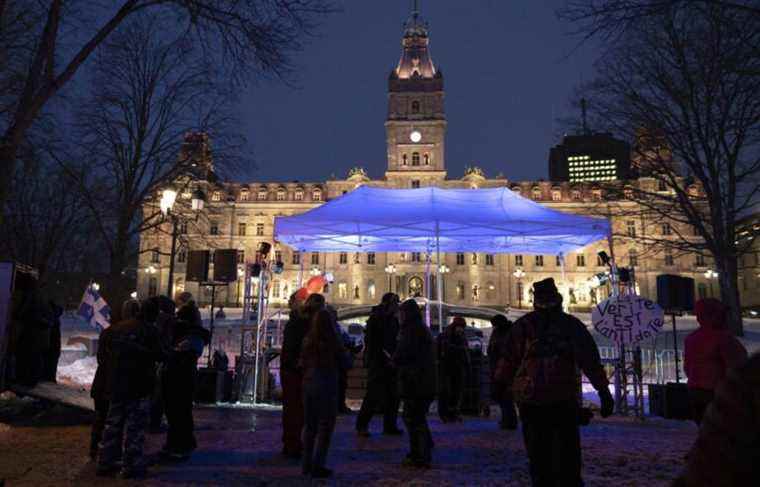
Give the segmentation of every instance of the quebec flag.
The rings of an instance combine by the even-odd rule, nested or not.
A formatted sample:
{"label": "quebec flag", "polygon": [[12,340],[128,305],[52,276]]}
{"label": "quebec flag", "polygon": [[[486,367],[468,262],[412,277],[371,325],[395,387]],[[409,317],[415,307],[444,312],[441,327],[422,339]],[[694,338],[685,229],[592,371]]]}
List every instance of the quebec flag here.
{"label": "quebec flag", "polygon": [[96,289],[94,289],[92,285],[88,285],[83,296],[77,313],[84,318],[90,325],[100,330],[102,330],[110,326],[110,308],[107,303],[100,295]]}

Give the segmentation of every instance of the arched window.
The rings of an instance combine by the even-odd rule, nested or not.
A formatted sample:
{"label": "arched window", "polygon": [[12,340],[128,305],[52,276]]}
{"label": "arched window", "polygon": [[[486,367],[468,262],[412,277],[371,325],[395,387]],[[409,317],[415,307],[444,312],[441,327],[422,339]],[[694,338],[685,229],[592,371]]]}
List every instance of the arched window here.
{"label": "arched window", "polygon": [[420,155],[418,152],[414,152],[412,155],[412,166],[419,166],[420,164]]}
{"label": "arched window", "polygon": [[408,158],[407,154],[403,154],[402,157],[402,165],[404,165],[404,166],[408,165]]}
{"label": "arched window", "polygon": [[277,195],[276,197],[277,201],[285,201],[286,199],[286,193],[285,189],[281,188],[277,190]]}
{"label": "arched window", "polygon": [[219,191],[214,191],[212,194],[212,201],[219,202],[217,201],[221,201],[221,192]]}
{"label": "arched window", "polygon": [[424,163],[426,166],[430,165],[430,155],[426,153],[425,155],[424,153]]}
{"label": "arched window", "polygon": [[320,189],[314,189],[312,195],[313,202],[314,201],[322,201],[322,190]]}
{"label": "arched window", "polygon": [[294,195],[295,202],[296,201],[303,201],[304,197],[304,193],[303,189],[297,189]]}
{"label": "arched window", "polygon": [[417,276],[415,276],[409,279],[409,293],[410,297],[418,297],[423,296],[423,282],[421,278]]}
{"label": "arched window", "polygon": [[243,201],[249,201],[250,195],[248,189],[242,189],[240,193],[240,200]]}
{"label": "arched window", "polygon": [[572,199],[576,201],[578,201],[582,200],[582,193],[580,190],[576,189],[575,189],[573,190],[572,191]]}
{"label": "arched window", "polygon": [[602,199],[602,190],[597,188],[592,190],[592,196],[595,201],[601,201]]}
{"label": "arched window", "polygon": [[534,200],[538,200],[542,199],[542,193],[540,188],[538,187],[534,187],[532,191],[532,197]]}
{"label": "arched window", "polygon": [[412,114],[418,114],[420,111],[420,102],[415,100],[415,101],[412,102],[411,109]]}
{"label": "arched window", "polygon": [[552,200],[553,201],[557,202],[562,200],[562,196],[561,189],[559,188],[553,188],[551,192]]}
{"label": "arched window", "polygon": [[266,188],[262,187],[263,188],[260,188],[257,195],[257,199],[261,201],[266,200],[268,196],[268,193]]}

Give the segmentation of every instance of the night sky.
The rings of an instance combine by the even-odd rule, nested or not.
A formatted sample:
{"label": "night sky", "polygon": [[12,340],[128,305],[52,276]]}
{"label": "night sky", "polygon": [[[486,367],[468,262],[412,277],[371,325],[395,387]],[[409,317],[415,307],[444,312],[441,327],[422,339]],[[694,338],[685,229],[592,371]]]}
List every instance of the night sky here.
{"label": "night sky", "polygon": [[[422,17],[430,23],[431,49],[434,62],[444,72],[448,123],[446,162],[449,178],[460,178],[466,165],[480,165],[490,177],[500,172],[512,180],[547,178],[548,150],[563,135],[555,119],[571,114],[570,98],[577,84],[593,77],[594,46],[575,49],[578,40],[567,35],[570,27],[557,20],[555,10],[565,0],[421,0]],[[241,94],[241,117],[257,168],[244,171],[243,178],[265,181],[323,181],[333,174],[342,179],[352,166],[362,165],[372,177],[381,177],[386,168],[384,123],[387,111],[387,77],[401,55],[402,24],[409,16],[410,0],[345,0],[342,13],[330,15],[294,61],[297,71],[290,87],[276,81],[261,81]]]}

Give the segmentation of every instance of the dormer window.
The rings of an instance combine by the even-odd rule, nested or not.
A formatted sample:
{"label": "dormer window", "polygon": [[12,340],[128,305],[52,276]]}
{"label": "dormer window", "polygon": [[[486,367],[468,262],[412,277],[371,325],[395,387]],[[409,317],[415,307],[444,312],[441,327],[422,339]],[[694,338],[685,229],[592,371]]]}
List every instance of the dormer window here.
{"label": "dormer window", "polygon": [[414,114],[419,114],[420,110],[420,102],[415,100],[415,101],[412,102],[411,109],[411,113]]}
{"label": "dormer window", "polygon": [[322,201],[322,193],[321,189],[315,189],[312,194],[312,199],[315,201]]}
{"label": "dormer window", "polygon": [[582,194],[580,190],[575,189],[575,190],[572,191],[572,198],[574,201],[578,201],[582,200]]}
{"label": "dormer window", "polygon": [[286,199],[286,192],[284,189],[280,188],[277,192],[276,199],[278,201],[285,201]]}
{"label": "dormer window", "polygon": [[257,199],[261,201],[266,200],[268,195],[267,190],[264,188],[263,188],[259,190],[257,195]]}
{"label": "dormer window", "polygon": [[420,164],[420,155],[418,152],[414,152],[412,155],[412,166],[419,166]]}
{"label": "dormer window", "polygon": [[240,193],[240,201],[249,201],[250,195],[249,191],[247,189],[243,189]]}
{"label": "dormer window", "polygon": [[296,201],[303,201],[304,197],[304,193],[302,189],[297,189],[294,195],[295,202]]}
{"label": "dormer window", "polygon": [[534,200],[538,200],[542,199],[542,193],[540,188],[536,187],[532,189],[532,197]]}
{"label": "dormer window", "polygon": [[554,188],[551,193],[552,199],[552,201],[558,202],[562,200],[562,194],[560,189],[558,188]]}
{"label": "dormer window", "polygon": [[221,201],[221,192],[219,191],[214,191],[212,194],[212,201],[217,202]]}

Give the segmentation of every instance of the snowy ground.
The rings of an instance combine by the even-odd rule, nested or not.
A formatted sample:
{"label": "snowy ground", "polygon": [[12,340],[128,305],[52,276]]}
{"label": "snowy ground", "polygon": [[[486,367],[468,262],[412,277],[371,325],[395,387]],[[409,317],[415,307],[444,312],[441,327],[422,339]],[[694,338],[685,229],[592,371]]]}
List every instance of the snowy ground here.
{"label": "snowy ground", "polygon": [[[4,414],[0,400],[0,479],[6,478],[6,485],[156,485],[310,485],[301,478],[298,465],[280,457],[280,414],[276,411],[241,409],[195,409],[199,449],[188,463],[179,465],[152,465],[148,479],[142,483],[95,479],[93,466],[86,458],[89,431],[84,420],[62,421],[63,411]],[[328,461],[338,476],[327,485],[403,486],[410,485],[486,485],[529,486],[527,463],[519,432],[502,432],[496,428],[495,419],[469,418],[462,424],[443,424],[431,415],[430,420],[436,444],[433,469],[426,471],[407,470],[398,466],[407,448],[406,438],[389,438],[376,435],[368,439],[357,438],[353,431],[354,417],[340,417]],[[591,426],[582,429],[584,452],[584,475],[588,486],[666,486],[682,467],[684,457],[695,437],[696,429],[691,423],[660,420],[637,421],[621,417],[594,421]],[[148,435],[147,452],[153,461],[163,439],[162,435]],[[379,418],[372,425],[377,429]]]}

